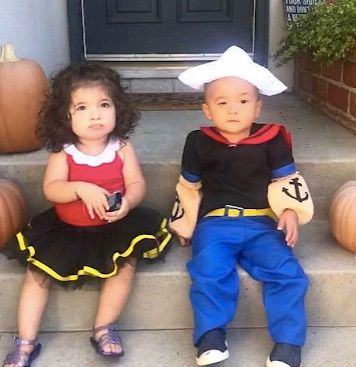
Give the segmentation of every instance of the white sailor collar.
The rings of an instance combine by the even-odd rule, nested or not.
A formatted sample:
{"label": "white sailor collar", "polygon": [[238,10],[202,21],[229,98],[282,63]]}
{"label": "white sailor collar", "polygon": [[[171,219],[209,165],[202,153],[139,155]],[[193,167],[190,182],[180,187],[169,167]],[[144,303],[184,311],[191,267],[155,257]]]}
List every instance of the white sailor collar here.
{"label": "white sailor collar", "polygon": [[75,163],[85,165],[87,165],[92,167],[96,167],[104,163],[109,163],[113,162],[119,149],[121,145],[119,140],[110,140],[104,150],[100,153],[96,155],[92,155],[81,152],[74,144],[68,145],[64,145],[64,150],[67,154],[71,155]]}

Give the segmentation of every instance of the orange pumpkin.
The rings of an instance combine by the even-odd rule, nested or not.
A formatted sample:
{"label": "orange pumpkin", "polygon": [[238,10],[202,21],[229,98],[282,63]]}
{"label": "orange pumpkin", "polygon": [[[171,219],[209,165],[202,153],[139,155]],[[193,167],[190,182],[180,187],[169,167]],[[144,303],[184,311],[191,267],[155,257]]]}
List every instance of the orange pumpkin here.
{"label": "orange pumpkin", "polygon": [[46,76],[39,64],[31,60],[19,59],[15,56],[13,48],[11,44],[6,44],[1,47],[0,56],[0,153],[8,153],[32,151],[40,148],[40,143],[35,134],[36,125],[41,105],[48,87],[48,82]]}
{"label": "orange pumpkin", "polygon": [[339,243],[341,245],[348,250],[356,254],[356,181],[348,181],[339,188],[334,194],[332,198],[330,210],[330,229],[332,234]]}
{"label": "orange pumpkin", "polygon": [[28,222],[28,213],[26,201],[19,187],[14,182],[4,179],[0,179],[0,248],[2,248],[8,240],[21,230]]}

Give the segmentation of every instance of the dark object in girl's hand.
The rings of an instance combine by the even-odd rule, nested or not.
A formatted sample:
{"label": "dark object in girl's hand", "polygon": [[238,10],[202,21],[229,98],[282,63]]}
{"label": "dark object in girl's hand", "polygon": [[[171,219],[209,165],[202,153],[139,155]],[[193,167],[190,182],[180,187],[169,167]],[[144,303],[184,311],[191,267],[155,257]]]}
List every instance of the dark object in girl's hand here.
{"label": "dark object in girl's hand", "polygon": [[109,210],[108,208],[107,212],[112,212],[120,209],[122,200],[122,195],[120,192],[116,192],[106,197],[109,205]]}

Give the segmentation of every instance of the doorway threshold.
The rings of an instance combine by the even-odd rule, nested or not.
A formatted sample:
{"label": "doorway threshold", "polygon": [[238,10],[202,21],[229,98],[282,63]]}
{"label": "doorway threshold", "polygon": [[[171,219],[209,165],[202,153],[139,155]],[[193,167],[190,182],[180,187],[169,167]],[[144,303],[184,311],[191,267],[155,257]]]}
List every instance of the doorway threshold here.
{"label": "doorway threshold", "polygon": [[133,93],[170,93],[193,92],[195,91],[186,86],[178,80],[179,74],[188,68],[195,65],[201,64],[201,62],[186,61],[178,62],[107,62],[101,61],[107,66],[118,72],[122,78],[123,84]]}

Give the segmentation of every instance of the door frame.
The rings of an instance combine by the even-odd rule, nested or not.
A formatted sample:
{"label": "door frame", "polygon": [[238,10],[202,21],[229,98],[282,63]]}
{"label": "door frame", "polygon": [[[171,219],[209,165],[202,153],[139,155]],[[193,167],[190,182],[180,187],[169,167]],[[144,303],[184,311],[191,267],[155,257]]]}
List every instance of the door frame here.
{"label": "door frame", "polygon": [[[86,57],[85,52],[85,37],[83,34],[84,24],[82,10],[82,0],[67,0],[68,26],[69,35],[70,57],[72,62],[74,62],[85,59],[97,59],[90,57]],[[268,62],[268,50],[269,28],[269,0],[255,0],[255,16],[253,48],[253,55],[254,60],[262,65],[267,66]],[[176,57],[170,58],[156,58],[152,54],[150,59],[146,54],[143,60],[135,57],[135,61],[170,61],[182,61],[197,60],[197,55],[194,59],[188,55],[176,55]],[[216,59],[220,54],[208,54],[206,55],[199,55],[199,60],[209,60]],[[125,61],[132,61],[134,60],[126,57]],[[108,58],[101,57],[100,60],[108,60]]]}

